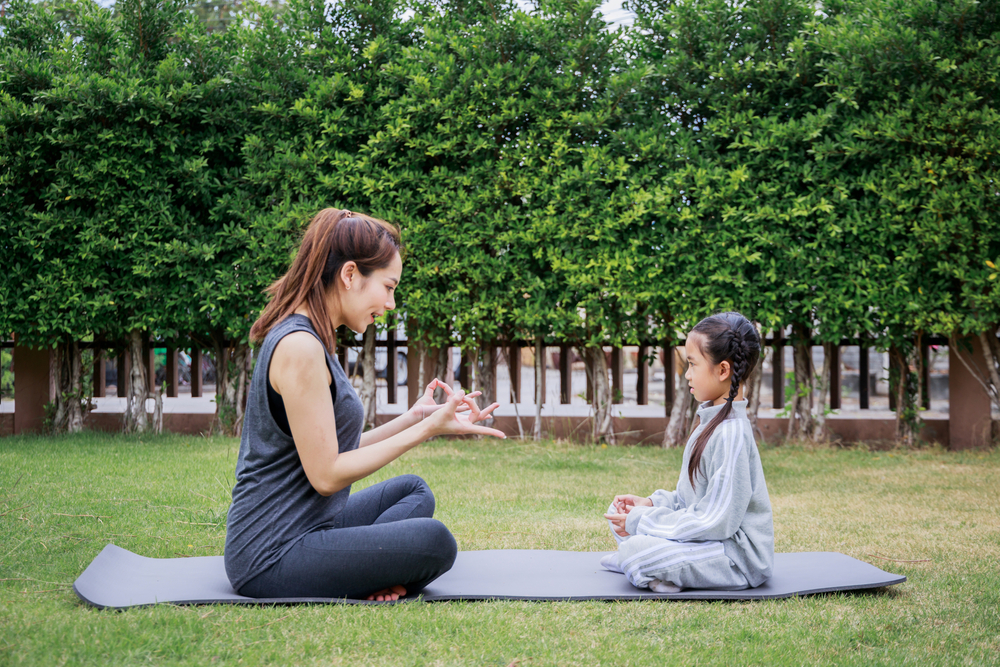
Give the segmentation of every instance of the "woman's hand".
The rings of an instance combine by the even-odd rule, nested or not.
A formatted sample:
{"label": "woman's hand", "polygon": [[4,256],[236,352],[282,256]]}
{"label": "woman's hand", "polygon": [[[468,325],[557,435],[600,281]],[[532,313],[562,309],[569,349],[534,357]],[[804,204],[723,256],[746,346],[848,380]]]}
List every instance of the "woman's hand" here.
{"label": "woman's hand", "polygon": [[653,506],[652,499],[645,497],[641,497],[631,494],[615,495],[613,504],[616,510],[621,514],[628,514],[634,506],[645,506],[649,507]]}
{"label": "woman's hand", "polygon": [[[437,388],[441,388],[448,396],[453,393],[452,388],[446,383],[435,377],[426,387],[424,393],[414,404],[409,411],[415,417],[414,421],[418,422],[445,406],[443,404],[439,404],[435,402],[434,393]],[[474,398],[480,396],[481,392],[476,391],[467,395],[467,398]],[[466,411],[470,408],[467,405],[459,407],[459,411]]]}
{"label": "woman's hand", "polygon": [[[426,419],[433,435],[486,435],[506,439],[506,434],[496,429],[488,428],[477,423],[489,417],[500,404],[494,403],[481,411],[474,400],[481,392],[475,392],[467,395],[461,391],[455,392],[445,383],[435,380],[448,396],[445,403],[433,406],[433,411]],[[425,394],[433,394],[432,383]]]}

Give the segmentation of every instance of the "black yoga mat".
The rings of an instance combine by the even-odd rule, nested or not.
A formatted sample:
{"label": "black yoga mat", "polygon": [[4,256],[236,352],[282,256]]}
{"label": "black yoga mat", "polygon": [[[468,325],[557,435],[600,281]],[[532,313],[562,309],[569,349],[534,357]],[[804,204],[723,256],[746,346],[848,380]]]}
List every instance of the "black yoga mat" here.
{"label": "black yoga mat", "polygon": [[[882,587],[902,583],[906,577],[885,572],[870,564],[836,552],[776,553],[773,577],[758,588],[740,591],[688,590],[673,594],[659,594],[631,586],[623,575],[603,570],[598,561],[605,552],[581,552],[525,550],[460,551],[454,567],[424,590],[421,598],[426,601],[511,599],[528,600],[699,600],[768,599]],[[238,595],[229,584],[221,556],[162,559],[143,557],[109,543],[74,583],[74,590],[82,600],[97,607],[118,609],[162,603],[181,604],[276,604],[323,603],[378,604],[360,600],[316,598],[251,598]]]}

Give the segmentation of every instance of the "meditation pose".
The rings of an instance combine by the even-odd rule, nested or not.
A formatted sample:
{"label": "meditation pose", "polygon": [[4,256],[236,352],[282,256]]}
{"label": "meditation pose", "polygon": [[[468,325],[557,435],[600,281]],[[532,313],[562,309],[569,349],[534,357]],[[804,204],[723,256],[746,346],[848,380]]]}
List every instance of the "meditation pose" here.
{"label": "meditation pose", "polygon": [[[341,325],[362,333],[379,316],[395,307],[393,293],[402,276],[399,230],[383,221],[344,210],[324,209],[312,219],[289,271],[269,288],[271,300],[251,330],[251,341],[257,345],[256,363],[249,389],[231,506],[228,515],[224,562],[229,580],[239,594],[254,597],[364,598],[386,602],[418,591],[452,567],[458,550],[449,529],[432,517],[436,501],[426,482],[413,474],[388,479],[351,495],[351,483],[365,478],[430,437],[447,434],[482,434],[504,438],[504,433],[475,423],[491,415],[496,403],[480,411],[474,400],[478,393],[464,394],[435,379],[409,411],[388,423],[363,433],[363,405],[334,353],[336,328]],[[438,406],[432,395],[440,387],[448,398]]]}
{"label": "meditation pose", "polygon": [[736,590],[758,586],[771,576],[774,558],[772,512],[761,464],[743,396],[743,384],[757,364],[761,342],[755,327],[742,315],[730,312],[711,316],[698,323],[687,337],[685,348],[689,365],[686,375],[695,399],[701,403],[697,413],[701,421],[686,444],[681,472],[675,491],[656,490],[649,498],[629,494],[616,496],[606,515],[619,550],[604,557],[601,562],[609,570],[624,573],[634,586],[662,593],[678,592],[685,587]]}

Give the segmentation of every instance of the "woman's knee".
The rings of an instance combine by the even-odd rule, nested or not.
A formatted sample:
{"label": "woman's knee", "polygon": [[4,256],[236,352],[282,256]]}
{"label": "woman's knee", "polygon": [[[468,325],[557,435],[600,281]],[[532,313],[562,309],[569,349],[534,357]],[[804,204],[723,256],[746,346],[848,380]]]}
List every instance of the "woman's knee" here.
{"label": "woman's knee", "polygon": [[443,523],[435,519],[424,519],[420,521],[419,531],[421,546],[420,550],[438,560],[443,568],[448,569],[453,565],[457,555],[457,543],[450,531]]}
{"label": "woman's knee", "polygon": [[414,474],[399,475],[399,481],[407,487],[408,491],[408,495],[421,497],[420,506],[427,517],[433,516],[436,505],[434,495],[428,484],[419,476]]}

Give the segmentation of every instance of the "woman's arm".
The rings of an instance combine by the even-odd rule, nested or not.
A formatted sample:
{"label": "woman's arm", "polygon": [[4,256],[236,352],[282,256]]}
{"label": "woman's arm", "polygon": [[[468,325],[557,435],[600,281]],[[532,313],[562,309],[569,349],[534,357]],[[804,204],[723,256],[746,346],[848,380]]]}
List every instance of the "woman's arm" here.
{"label": "woman's arm", "polygon": [[[284,337],[276,347],[269,370],[269,378],[274,389],[282,396],[293,438],[305,473],[314,489],[322,495],[330,495],[369,475],[427,439],[436,435],[472,433],[506,437],[502,432],[474,424],[489,415],[487,411],[480,412],[477,406],[461,392],[452,393],[441,408],[423,420],[365,448],[339,453],[334,412],[329,390],[331,378],[325,362],[325,352],[319,340],[307,332],[296,332]],[[459,413],[459,405],[467,405],[471,416]]]}

